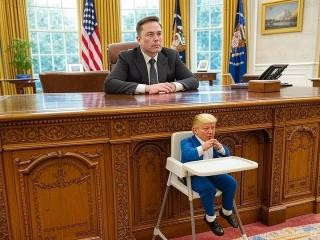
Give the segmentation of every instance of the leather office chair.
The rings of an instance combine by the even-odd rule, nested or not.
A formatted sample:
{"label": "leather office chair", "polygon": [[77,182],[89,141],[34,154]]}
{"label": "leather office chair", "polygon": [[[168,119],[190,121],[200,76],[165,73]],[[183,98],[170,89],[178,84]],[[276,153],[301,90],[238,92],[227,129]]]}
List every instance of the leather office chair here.
{"label": "leather office chair", "polygon": [[112,71],[118,59],[118,56],[121,51],[132,49],[139,46],[140,45],[136,42],[124,42],[122,43],[117,43],[109,44],[107,48],[107,52],[109,65],[109,70]]}
{"label": "leather office chair", "polygon": [[39,74],[39,76],[42,87],[44,93],[60,93],[81,92],[103,92],[103,88],[104,82],[109,72],[107,71],[94,71],[92,72],[43,72]]}
{"label": "leather office chair", "polygon": [[[152,240],[155,240],[157,235],[164,240],[168,239],[164,235],[160,230],[160,225],[166,202],[170,186],[174,187],[185,195],[188,196],[190,205],[191,224],[192,230],[192,239],[195,240],[195,225],[193,203],[193,199],[200,198],[199,194],[191,189],[191,180],[190,176],[183,166],[184,165],[181,161],[181,155],[180,142],[184,139],[189,137],[193,135],[192,131],[180,131],[172,134],[171,139],[171,156],[167,158],[166,168],[169,172],[166,190],[163,199],[158,219],[156,225],[154,229],[153,236]],[[242,239],[247,239],[238,211],[235,200],[233,200],[233,204],[234,212],[236,216],[241,234]],[[251,169],[256,168],[258,165],[254,162],[247,160],[248,162],[252,162],[253,166]],[[217,191],[215,196],[217,197],[223,194],[219,191]],[[187,178],[187,184],[181,179]]]}

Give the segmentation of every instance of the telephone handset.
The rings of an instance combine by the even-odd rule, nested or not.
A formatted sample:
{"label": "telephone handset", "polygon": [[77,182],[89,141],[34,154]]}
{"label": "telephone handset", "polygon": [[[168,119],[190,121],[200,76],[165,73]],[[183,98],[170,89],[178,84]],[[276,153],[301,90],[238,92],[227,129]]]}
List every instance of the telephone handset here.
{"label": "telephone handset", "polygon": [[288,65],[286,64],[281,64],[277,65],[272,65],[267,68],[260,76],[259,79],[261,80],[265,80],[278,79],[281,75],[281,74]]}

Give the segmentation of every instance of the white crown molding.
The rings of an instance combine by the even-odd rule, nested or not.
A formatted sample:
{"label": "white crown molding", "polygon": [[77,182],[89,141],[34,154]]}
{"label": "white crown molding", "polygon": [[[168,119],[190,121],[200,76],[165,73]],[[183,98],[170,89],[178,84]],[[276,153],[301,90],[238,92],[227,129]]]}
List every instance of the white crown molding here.
{"label": "white crown molding", "polygon": [[[297,62],[293,63],[271,63],[274,64],[286,64],[290,65],[288,67],[294,66],[298,66],[313,65],[317,65],[320,63],[318,62]],[[261,63],[259,64],[255,64],[256,67],[266,66],[270,66],[272,64],[270,63],[265,63],[261,64]]]}

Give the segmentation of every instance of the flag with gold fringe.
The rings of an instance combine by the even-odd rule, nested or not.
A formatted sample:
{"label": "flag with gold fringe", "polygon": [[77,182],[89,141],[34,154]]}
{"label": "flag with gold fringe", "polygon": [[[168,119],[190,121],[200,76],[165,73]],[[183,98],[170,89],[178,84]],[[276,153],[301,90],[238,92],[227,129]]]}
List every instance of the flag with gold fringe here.
{"label": "flag with gold fringe", "polygon": [[176,49],[179,53],[182,62],[186,63],[185,48],[186,50],[186,43],[183,31],[182,22],[180,11],[180,4],[179,0],[176,0],[175,5],[175,9],[173,27],[173,32],[171,48]]}
{"label": "flag with gold fringe", "polygon": [[243,8],[243,2],[242,0],[238,0],[238,4],[235,23],[235,30],[232,39],[229,66],[229,71],[233,78],[235,82],[235,83],[239,83],[241,80],[243,75],[246,73],[247,69],[247,52],[246,43],[245,24],[245,20]]}

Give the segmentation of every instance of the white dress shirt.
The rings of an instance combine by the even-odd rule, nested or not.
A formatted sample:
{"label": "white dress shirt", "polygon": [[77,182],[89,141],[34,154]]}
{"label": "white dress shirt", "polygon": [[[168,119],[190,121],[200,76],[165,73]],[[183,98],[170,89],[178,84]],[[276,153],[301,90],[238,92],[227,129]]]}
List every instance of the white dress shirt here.
{"label": "white dress shirt", "polygon": [[[150,65],[149,61],[151,58],[151,57],[144,53],[141,48],[141,51],[144,57],[146,63],[148,75],[149,83],[150,85],[150,71],[151,63]],[[136,94],[143,93],[145,93],[146,84],[139,84],[138,85],[135,91]],[[176,89],[176,92],[181,91],[184,89],[183,85],[181,83],[173,82],[171,82],[175,85]],[[157,73],[157,77],[158,79],[157,63],[158,53],[154,58],[156,62],[155,63],[154,65]]]}

